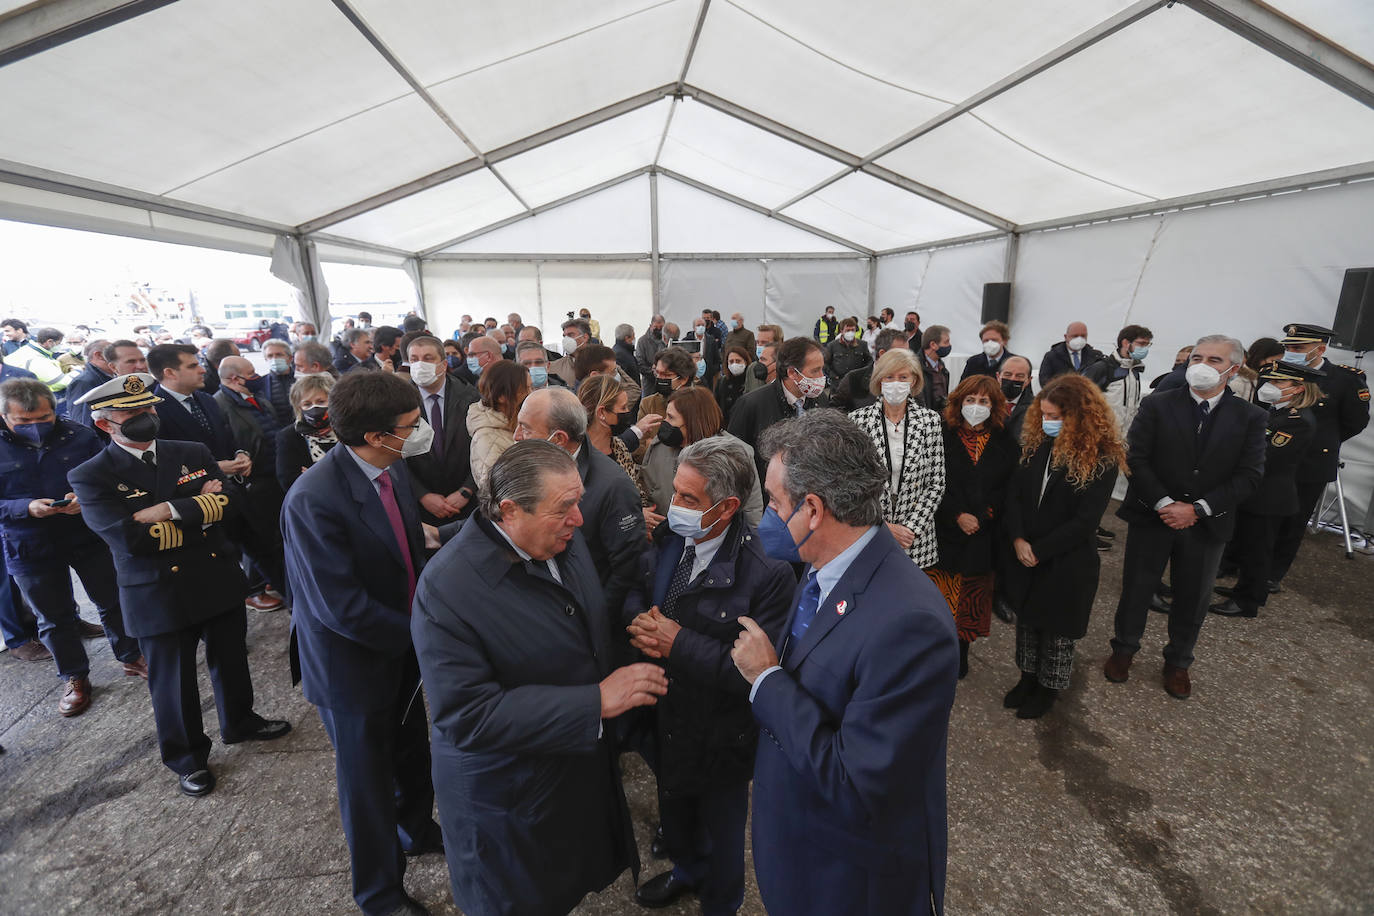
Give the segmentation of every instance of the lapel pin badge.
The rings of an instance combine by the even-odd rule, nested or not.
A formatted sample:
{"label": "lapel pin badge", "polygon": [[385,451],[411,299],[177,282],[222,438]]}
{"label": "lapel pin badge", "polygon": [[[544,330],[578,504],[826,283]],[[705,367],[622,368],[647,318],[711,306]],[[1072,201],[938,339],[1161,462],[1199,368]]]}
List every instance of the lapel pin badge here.
{"label": "lapel pin badge", "polygon": [[838,603],[836,607],[836,611],[838,615],[844,615],[847,609],[847,601],[842,600]]}

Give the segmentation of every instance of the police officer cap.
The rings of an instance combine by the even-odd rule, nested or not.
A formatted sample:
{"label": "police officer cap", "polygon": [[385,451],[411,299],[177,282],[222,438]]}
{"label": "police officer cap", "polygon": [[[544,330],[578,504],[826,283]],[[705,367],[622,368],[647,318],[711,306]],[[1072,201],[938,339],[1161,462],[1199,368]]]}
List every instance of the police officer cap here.
{"label": "police officer cap", "polygon": [[1282,345],[1301,345],[1317,343],[1328,343],[1335,335],[1334,330],[1314,324],[1302,323],[1291,323],[1284,326],[1285,337],[1278,342]]}
{"label": "police officer cap", "polygon": [[1316,382],[1326,378],[1326,372],[1303,364],[1298,364],[1279,361],[1265,368],[1259,373],[1259,377],[1262,382],[1269,381],[1283,381]]}
{"label": "police officer cap", "polygon": [[161,403],[164,399],[150,391],[156,380],[150,373],[133,373],[116,377],[91,390],[77,400],[77,404],[89,405],[91,410],[108,409],[132,409]]}

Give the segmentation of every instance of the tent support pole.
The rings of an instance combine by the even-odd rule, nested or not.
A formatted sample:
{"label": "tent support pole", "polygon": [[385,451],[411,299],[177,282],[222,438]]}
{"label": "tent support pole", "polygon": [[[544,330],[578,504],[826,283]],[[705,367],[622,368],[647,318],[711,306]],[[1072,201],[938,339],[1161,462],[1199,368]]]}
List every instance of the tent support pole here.
{"label": "tent support pole", "polygon": [[868,287],[867,296],[868,316],[876,315],[876,290],[878,267],[878,257],[875,255],[868,259]]}
{"label": "tent support pole", "polygon": [[659,233],[658,181],[658,171],[651,171],[649,175],[651,239],[651,286],[652,292],[653,314],[661,314],[660,238]]}

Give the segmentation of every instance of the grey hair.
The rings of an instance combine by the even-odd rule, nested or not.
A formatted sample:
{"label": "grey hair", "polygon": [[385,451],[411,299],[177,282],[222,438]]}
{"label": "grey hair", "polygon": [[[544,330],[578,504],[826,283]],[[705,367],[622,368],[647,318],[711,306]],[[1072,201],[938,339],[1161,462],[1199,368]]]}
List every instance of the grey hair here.
{"label": "grey hair", "polygon": [[757,469],[743,442],[731,436],[718,434],[695,442],[683,449],[678,456],[678,467],[689,466],[705,478],[707,497],[713,505],[729,497],[737,497],[742,507],[753,489]]}
{"label": "grey hair", "polygon": [[582,442],[585,438],[587,427],[587,417],[586,410],[576,395],[566,388],[547,388],[548,407],[547,422],[550,436],[553,432],[560,430],[567,434],[570,441],[574,443]]}
{"label": "grey hair", "polygon": [[760,452],[769,460],[776,456],[783,464],[785,493],[795,507],[809,494],[817,496],[828,511],[841,523],[852,526],[870,526],[883,523],[881,501],[889,476],[872,440],[842,412],[834,409],[815,409],[804,413],[801,417],[778,422],[766,430],[760,442]]}
{"label": "grey hair", "polygon": [[271,346],[276,346],[285,348],[288,358],[294,354],[294,350],[292,346],[288,341],[284,341],[279,338],[269,338],[262,342],[260,349],[264,352]]}
{"label": "grey hair", "polygon": [[363,336],[371,337],[372,333],[372,329],[354,327],[344,331],[341,337],[342,343],[347,347],[351,347]]}
{"label": "grey hair", "polygon": [[492,328],[487,330],[485,336],[503,345],[505,341],[505,335],[499,328]]}
{"label": "grey hair", "polygon": [[112,342],[107,339],[96,339],[87,343],[83,349],[83,355],[89,361],[94,354],[99,353],[103,358],[106,347]]}
{"label": "grey hair", "polygon": [[1215,334],[1201,337],[1196,342],[1195,346],[1206,344],[1227,344],[1231,349],[1230,359],[1233,365],[1243,365],[1245,358],[1245,348],[1240,340],[1223,334]]}
{"label": "grey hair", "polygon": [[525,340],[518,343],[516,349],[517,358],[522,352],[537,351],[543,354],[545,353],[543,345],[537,341],[531,340]]}
{"label": "grey hair", "polygon": [[44,402],[56,411],[56,397],[47,385],[35,379],[21,379],[10,379],[0,385],[0,405],[3,405],[4,412],[8,413],[12,405],[20,411],[30,412],[39,410]]}
{"label": "grey hair", "polygon": [[630,337],[634,337],[634,329],[631,324],[623,323],[616,326],[614,339],[618,341]]}
{"label": "grey hair", "polygon": [[567,451],[542,440],[533,439],[516,442],[501,454],[491,468],[485,484],[480,489],[479,497],[481,514],[491,521],[502,521],[500,506],[503,501],[511,500],[525,512],[533,512],[543,498],[545,490],[544,478],[559,473],[577,473],[577,464]]}

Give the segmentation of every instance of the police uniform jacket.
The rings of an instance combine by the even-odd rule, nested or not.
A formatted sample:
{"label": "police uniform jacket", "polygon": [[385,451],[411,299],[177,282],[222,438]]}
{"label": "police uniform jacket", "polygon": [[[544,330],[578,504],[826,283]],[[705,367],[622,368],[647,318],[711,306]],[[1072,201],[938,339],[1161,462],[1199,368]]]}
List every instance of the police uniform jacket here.
{"label": "police uniform jacket", "polygon": [[1318,425],[1312,408],[1301,409],[1286,407],[1269,411],[1266,433],[1266,450],[1264,472],[1257,491],[1241,505],[1242,511],[1255,515],[1270,516],[1289,516],[1299,510],[1299,500],[1296,476],[1313,443]]}
{"label": "police uniform jacket", "polygon": [[[239,553],[218,524],[237,511],[237,498],[227,485],[222,493],[200,494],[207,480],[225,481],[213,456],[202,444],[159,439],[156,446],[157,468],[150,468],[113,442],[70,473],[69,480],[82,505],[85,522],[108,544],[115,562],[125,625],[129,636],[144,637],[172,632],[222,614],[242,603],[247,584],[238,562]],[[134,513],[168,500],[179,519],[147,524],[133,520]]]}
{"label": "police uniform jacket", "polygon": [[1318,368],[1327,374],[1318,384],[1325,396],[1310,409],[1317,423],[1314,439],[1297,471],[1297,479],[1314,482],[1328,482],[1336,480],[1341,443],[1359,433],[1368,425],[1370,417],[1370,394],[1367,380],[1363,371],[1335,364],[1326,359]]}
{"label": "police uniform jacket", "polygon": [[32,447],[6,429],[0,432],[0,529],[3,533],[5,565],[12,573],[31,573],[52,565],[73,552],[101,542],[78,515],[56,514],[43,519],[32,518],[28,512],[29,503],[36,498],[62,499],[71,489],[68,479],[70,471],[99,453],[104,446],[93,431],[67,418],[58,418],[52,432],[41,448]]}
{"label": "police uniform jacket", "polygon": [[664,522],[655,529],[653,543],[641,557],[638,580],[625,603],[622,625],[626,627],[635,616],[655,605],[681,626],[668,657],[661,662],[672,683],[669,691],[652,709],[658,741],[657,775],[660,792],[667,796],[700,794],[714,788],[750,780],[758,735],[748,698],[749,686],[732,663],[731,649],[742,628],[737,619],[748,615],[776,642],[788,617],[797,580],[789,563],[769,557],[763,550],[752,527],[737,512],[709,566],[691,582],[670,610],[663,605],[686,542]]}

